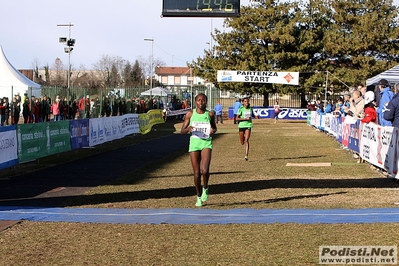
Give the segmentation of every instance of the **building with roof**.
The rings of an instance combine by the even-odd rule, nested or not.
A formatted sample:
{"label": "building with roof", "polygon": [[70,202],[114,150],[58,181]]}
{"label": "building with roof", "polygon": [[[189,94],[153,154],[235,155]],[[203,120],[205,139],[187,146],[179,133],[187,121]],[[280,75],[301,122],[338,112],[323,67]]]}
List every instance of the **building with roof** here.
{"label": "building with roof", "polygon": [[203,78],[193,76],[191,71],[189,67],[177,67],[157,66],[155,69],[155,73],[154,78],[161,84],[169,89],[173,89],[174,87],[179,88],[189,87],[192,85],[202,85],[206,86],[212,84],[207,82]]}

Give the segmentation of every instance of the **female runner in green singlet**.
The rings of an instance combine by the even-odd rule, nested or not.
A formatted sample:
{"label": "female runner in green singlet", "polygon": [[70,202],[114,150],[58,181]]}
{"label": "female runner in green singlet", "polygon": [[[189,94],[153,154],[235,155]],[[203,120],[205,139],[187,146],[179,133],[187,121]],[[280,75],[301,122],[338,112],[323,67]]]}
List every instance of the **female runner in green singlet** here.
{"label": "female runner in green singlet", "polygon": [[255,116],[252,108],[249,103],[249,99],[250,98],[246,97],[243,100],[243,106],[239,109],[237,114],[236,117],[236,121],[240,124],[238,125],[239,131],[239,137],[241,145],[245,145],[245,160],[248,161],[249,147],[249,141],[251,134],[251,130],[253,126],[252,119],[252,117],[259,118],[258,116]]}
{"label": "female runner in green singlet", "polygon": [[[181,134],[191,134],[189,148],[191,162],[194,174],[194,184],[196,189],[197,197],[196,206],[200,207],[208,198],[208,183],[210,174],[209,170],[210,166],[212,151],[212,135],[216,133],[217,129],[215,119],[215,114],[206,110],[207,96],[201,93],[195,97],[196,108],[187,112],[181,129]],[[203,186],[201,189],[201,174],[203,178]]]}

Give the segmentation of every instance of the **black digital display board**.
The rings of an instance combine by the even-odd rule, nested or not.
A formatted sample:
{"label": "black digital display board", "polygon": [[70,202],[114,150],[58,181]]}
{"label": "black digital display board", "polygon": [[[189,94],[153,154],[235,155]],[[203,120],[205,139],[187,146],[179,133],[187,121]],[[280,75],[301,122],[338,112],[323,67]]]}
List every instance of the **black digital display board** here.
{"label": "black digital display board", "polygon": [[164,17],[235,17],[240,15],[240,0],[163,0],[162,15]]}

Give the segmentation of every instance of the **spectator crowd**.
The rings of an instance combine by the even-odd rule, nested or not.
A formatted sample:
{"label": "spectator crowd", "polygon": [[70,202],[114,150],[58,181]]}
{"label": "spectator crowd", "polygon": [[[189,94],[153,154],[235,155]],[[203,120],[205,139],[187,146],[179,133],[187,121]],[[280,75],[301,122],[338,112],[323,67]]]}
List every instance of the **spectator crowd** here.
{"label": "spectator crowd", "polygon": [[44,95],[40,98],[33,96],[29,98],[26,92],[22,97],[19,93],[13,96],[11,103],[7,97],[0,98],[0,126],[14,125],[21,123],[35,123],[53,121],[70,120],[88,118],[96,118],[122,115],[130,113],[145,113],[152,109],[162,109],[167,108],[171,110],[177,110],[189,107],[189,103],[186,99],[182,102],[174,97],[170,102],[164,105],[162,99],[158,97],[123,97],[118,94],[111,94],[103,96],[101,100],[97,97],[81,96],[72,100],[68,100],[57,95],[52,99]]}
{"label": "spectator crowd", "polygon": [[309,101],[307,107],[308,110],[313,111],[323,114],[331,113],[336,117],[349,117],[362,122],[365,123],[373,122],[382,126],[394,126],[399,127],[399,97],[396,95],[399,90],[399,83],[392,87],[386,79],[381,79],[374,90],[369,90],[362,84],[360,84],[356,87],[351,89],[346,93],[335,99],[328,99],[322,102],[319,98],[314,101]]}
{"label": "spectator crowd", "polygon": [[[399,88],[399,84],[395,84],[395,86],[390,86],[389,81],[385,79],[381,79],[375,88],[371,90],[360,84],[355,88],[350,89],[348,92],[334,100],[328,99],[323,102],[319,99],[308,102],[307,110],[314,111],[320,114],[326,114],[330,113],[337,117],[345,117],[345,122],[349,120],[349,123],[359,120],[364,123],[368,123],[372,122],[381,126],[388,126],[399,127],[399,98],[398,94]],[[358,163],[362,161],[358,153],[353,152],[353,158],[358,159]],[[343,145],[343,149],[349,149]]]}

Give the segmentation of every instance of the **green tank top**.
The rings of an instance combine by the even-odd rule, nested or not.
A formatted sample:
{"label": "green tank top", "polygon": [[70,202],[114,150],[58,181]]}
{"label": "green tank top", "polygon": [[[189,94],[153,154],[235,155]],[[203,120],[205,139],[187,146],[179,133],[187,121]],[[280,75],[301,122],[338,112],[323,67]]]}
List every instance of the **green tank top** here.
{"label": "green tank top", "polygon": [[210,122],[211,120],[207,109],[204,114],[198,114],[194,108],[190,121],[189,125],[195,128],[191,134],[190,141],[189,152],[202,150],[206,148],[212,149],[212,138],[210,135],[211,126]]}
{"label": "green tank top", "polygon": [[248,108],[248,109],[242,106],[238,111],[238,113],[237,113],[240,118],[245,118],[249,117],[250,119],[247,121],[240,121],[238,125],[238,128],[252,128],[253,126],[252,119],[253,111],[252,107]]}

